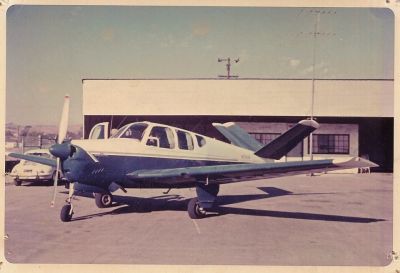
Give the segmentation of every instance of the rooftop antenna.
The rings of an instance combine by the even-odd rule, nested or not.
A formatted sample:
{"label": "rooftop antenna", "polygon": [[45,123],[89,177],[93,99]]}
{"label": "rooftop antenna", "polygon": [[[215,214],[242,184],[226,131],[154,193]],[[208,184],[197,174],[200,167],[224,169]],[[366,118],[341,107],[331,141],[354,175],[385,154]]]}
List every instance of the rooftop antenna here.
{"label": "rooftop antenna", "polygon": [[[240,76],[236,75],[231,75],[230,72],[231,65],[231,61],[230,57],[226,58],[218,58],[218,62],[227,62],[226,67],[227,71],[227,75],[219,75],[220,78],[230,79],[231,78],[237,78]],[[236,63],[238,63],[240,59],[238,58],[234,60],[232,60]]]}
{"label": "rooftop antenna", "polygon": [[[314,106],[315,84],[315,69],[316,57],[317,37],[321,35],[329,36],[330,35],[336,35],[335,33],[323,32],[319,32],[320,15],[327,15],[336,14],[336,11],[322,10],[312,9],[314,10],[309,10],[310,13],[315,16],[314,28],[314,32],[305,33],[313,36],[313,51],[312,74],[312,83],[311,106],[311,110],[310,119],[314,121]],[[310,156],[310,160],[313,160],[313,134],[311,133],[309,137],[310,143],[309,148]]]}

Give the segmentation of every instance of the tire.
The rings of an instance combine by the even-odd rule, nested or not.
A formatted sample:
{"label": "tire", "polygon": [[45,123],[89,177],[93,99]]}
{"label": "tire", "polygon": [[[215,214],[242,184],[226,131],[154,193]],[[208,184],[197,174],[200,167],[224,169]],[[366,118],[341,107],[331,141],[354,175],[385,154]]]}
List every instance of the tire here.
{"label": "tire", "polygon": [[190,218],[193,219],[200,219],[206,217],[206,211],[200,207],[200,205],[197,197],[191,199],[188,204],[188,213]]}
{"label": "tire", "polygon": [[21,180],[17,179],[15,179],[14,182],[15,186],[21,186],[22,182]]}
{"label": "tire", "polygon": [[73,213],[72,211],[71,213],[71,206],[69,203],[68,205],[64,205],[61,210],[60,214],[60,218],[62,222],[67,222],[71,221]]}
{"label": "tire", "polygon": [[95,193],[95,202],[98,208],[106,208],[111,206],[112,204],[113,199],[111,193]]}

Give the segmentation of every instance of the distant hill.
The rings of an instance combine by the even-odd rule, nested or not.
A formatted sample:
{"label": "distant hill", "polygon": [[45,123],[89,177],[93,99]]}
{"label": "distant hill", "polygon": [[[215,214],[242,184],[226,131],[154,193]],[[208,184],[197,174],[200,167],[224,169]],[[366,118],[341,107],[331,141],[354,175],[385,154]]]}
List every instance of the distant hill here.
{"label": "distant hill", "polygon": [[[53,136],[57,135],[58,131],[58,126],[54,125],[19,125],[11,122],[6,124],[6,141],[16,141],[18,135],[23,136],[27,134],[27,136],[36,136],[40,135],[45,136]],[[68,129],[69,135],[74,138],[80,138],[82,135],[82,125],[78,124],[70,125],[69,124]]]}
{"label": "distant hill", "polygon": [[[40,132],[46,134],[57,134],[58,132],[58,126],[52,125],[32,125],[31,129],[28,131],[33,131]],[[68,131],[74,133],[78,133],[82,131],[82,125],[78,125],[80,124],[76,125],[69,125],[68,127]]]}

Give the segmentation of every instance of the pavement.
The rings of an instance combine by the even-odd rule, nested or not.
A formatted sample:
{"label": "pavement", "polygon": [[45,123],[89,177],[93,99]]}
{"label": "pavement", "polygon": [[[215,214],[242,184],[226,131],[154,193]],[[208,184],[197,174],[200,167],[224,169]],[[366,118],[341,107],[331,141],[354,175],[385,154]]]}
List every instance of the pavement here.
{"label": "pavement", "polygon": [[55,208],[50,207],[53,188],[49,185],[24,184],[17,188],[7,176],[5,187],[5,258],[12,263],[65,263],[114,264],[219,265],[280,265],[305,266],[328,265],[382,266],[390,264],[388,256],[392,250],[393,232],[393,174],[328,174],[320,176],[299,176],[242,182],[221,186],[218,201],[219,207],[205,219],[191,220],[186,211],[187,202],[196,194],[194,189],[174,189],[165,195],[161,189],[129,189],[127,194],[117,190],[115,198],[116,203],[112,208],[101,209],[97,208],[92,197],[77,196],[73,199],[75,212],[71,222],[66,223],[60,222],[59,215],[68,191],[60,185]]}

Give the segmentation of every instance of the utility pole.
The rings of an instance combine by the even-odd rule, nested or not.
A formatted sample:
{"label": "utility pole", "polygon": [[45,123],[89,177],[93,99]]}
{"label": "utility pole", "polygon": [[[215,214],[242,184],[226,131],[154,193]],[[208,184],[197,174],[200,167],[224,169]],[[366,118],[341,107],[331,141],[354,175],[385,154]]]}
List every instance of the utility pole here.
{"label": "utility pole", "polygon": [[[237,78],[240,76],[236,75],[231,75],[230,72],[231,65],[231,61],[230,57],[226,58],[218,58],[218,62],[227,62],[226,67],[227,71],[227,75],[219,75],[220,78],[224,78],[228,79],[233,78]],[[236,63],[238,63],[239,62],[239,58],[238,58],[233,61]]]}

